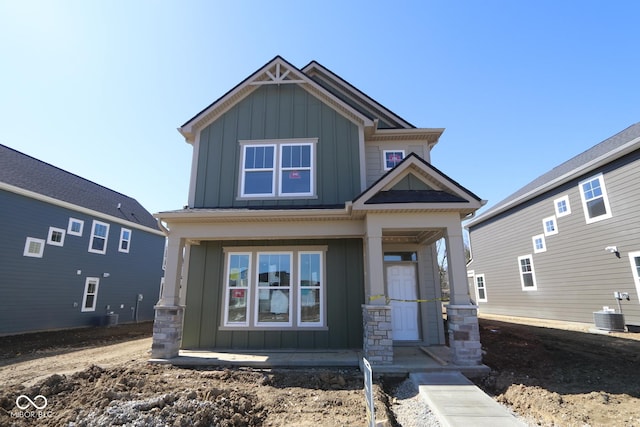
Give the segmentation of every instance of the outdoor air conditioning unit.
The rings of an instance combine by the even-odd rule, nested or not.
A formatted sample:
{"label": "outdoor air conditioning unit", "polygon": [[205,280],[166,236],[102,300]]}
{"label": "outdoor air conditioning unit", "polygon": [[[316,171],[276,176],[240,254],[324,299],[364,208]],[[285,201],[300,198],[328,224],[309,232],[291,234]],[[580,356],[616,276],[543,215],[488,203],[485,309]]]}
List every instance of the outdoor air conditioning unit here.
{"label": "outdoor air conditioning unit", "polygon": [[594,312],[593,315],[596,328],[603,330],[612,331],[616,331],[625,332],[625,324],[624,315],[621,313],[617,313],[613,311],[606,311],[602,311]]}

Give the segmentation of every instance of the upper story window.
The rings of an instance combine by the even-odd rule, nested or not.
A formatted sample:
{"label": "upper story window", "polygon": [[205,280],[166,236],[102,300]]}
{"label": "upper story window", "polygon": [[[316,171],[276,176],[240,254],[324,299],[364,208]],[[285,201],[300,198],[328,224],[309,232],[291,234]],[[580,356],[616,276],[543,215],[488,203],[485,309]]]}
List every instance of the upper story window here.
{"label": "upper story window", "polygon": [[120,236],[119,249],[118,247],[119,252],[129,253],[130,244],[131,238],[131,230],[122,227]]}
{"label": "upper story window", "polygon": [[405,155],[404,150],[384,150],[383,152],[384,170],[386,171],[392,169],[404,159]]}
{"label": "upper story window", "polygon": [[605,186],[604,179],[602,174],[598,174],[579,183],[580,193],[582,201],[586,222],[590,223],[602,220],[612,216]]}
{"label": "upper story window", "polygon": [[279,141],[271,141],[258,144],[253,141],[241,142],[242,146],[240,193],[241,197],[288,197],[311,196],[315,194],[315,140],[283,140]]}
{"label": "upper story window", "polygon": [[67,232],[69,235],[82,236],[83,232],[84,221],[74,218],[69,218]]}
{"label": "upper story window", "polygon": [[57,246],[64,246],[65,230],[60,228],[50,227],[48,233],[47,244]]}
{"label": "upper story window", "polygon": [[555,215],[550,217],[545,218],[541,221],[543,222],[544,235],[546,236],[553,235],[558,233],[558,229]]}
{"label": "upper story window", "polygon": [[107,249],[107,244],[109,229],[109,224],[94,220],[93,222],[92,229],[91,238],[90,238],[88,251],[94,253],[105,254]]}
{"label": "upper story window", "polygon": [[569,202],[569,198],[567,194],[561,197],[554,200],[554,206],[557,218],[571,214],[571,210]]}
{"label": "upper story window", "polygon": [[533,236],[532,239],[534,249],[534,253],[538,253],[545,252],[546,250],[546,245],[544,233],[539,235]]}
{"label": "upper story window", "polygon": [[518,257],[518,261],[520,273],[521,283],[522,289],[526,291],[531,290],[536,290],[537,287],[534,269],[532,257],[531,255],[527,255]]}

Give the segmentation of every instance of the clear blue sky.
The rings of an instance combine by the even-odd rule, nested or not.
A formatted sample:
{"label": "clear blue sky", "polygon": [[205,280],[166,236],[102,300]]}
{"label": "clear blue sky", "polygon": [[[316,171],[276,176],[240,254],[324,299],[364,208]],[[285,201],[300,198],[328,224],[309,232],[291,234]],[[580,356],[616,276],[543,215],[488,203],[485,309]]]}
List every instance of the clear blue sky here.
{"label": "clear blue sky", "polygon": [[443,127],[447,129],[432,153],[432,164],[493,205],[547,170],[640,120],[640,1],[494,1],[250,1],[106,1],[0,0],[0,143],[137,199],[151,212],[178,209],[186,205],[192,149],[175,129],[278,54],[300,68],[315,59],[417,127]]}

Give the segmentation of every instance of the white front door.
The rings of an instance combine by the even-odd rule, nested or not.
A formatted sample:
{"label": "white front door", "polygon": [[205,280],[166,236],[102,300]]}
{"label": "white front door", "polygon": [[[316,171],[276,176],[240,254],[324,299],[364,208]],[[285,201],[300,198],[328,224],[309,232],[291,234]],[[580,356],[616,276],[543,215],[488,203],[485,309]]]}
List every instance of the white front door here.
{"label": "white front door", "polygon": [[[393,336],[394,341],[406,341],[419,340],[418,319],[418,303],[413,301],[417,300],[416,269],[414,264],[407,265],[390,265],[386,267],[387,290],[390,299],[392,299],[391,304]],[[403,301],[393,301],[394,299]]]}

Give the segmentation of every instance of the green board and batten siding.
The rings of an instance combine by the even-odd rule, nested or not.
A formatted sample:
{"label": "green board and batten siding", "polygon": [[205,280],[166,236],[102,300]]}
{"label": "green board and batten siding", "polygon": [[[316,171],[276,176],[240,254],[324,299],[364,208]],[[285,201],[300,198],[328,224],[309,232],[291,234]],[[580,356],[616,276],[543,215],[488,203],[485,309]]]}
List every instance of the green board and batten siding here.
{"label": "green board and batten siding", "polygon": [[[190,263],[186,299],[186,307],[182,347],[186,349],[206,348],[235,349],[258,349],[297,348],[320,349],[362,348],[362,328],[354,325],[362,325],[361,305],[364,300],[363,248],[361,239],[332,239],[330,240],[306,240],[261,242],[231,241],[209,241],[191,247]],[[327,245],[326,260],[326,300],[327,330],[304,331],[298,330],[221,330],[223,305],[224,257],[223,247],[243,246],[244,245],[274,247],[317,245]]]}
{"label": "green board and batten siding", "polygon": [[[212,123],[203,129],[200,136],[197,172],[198,180],[195,190],[195,208],[260,206],[265,205],[336,205],[352,199],[360,193],[360,170],[357,126],[297,85],[270,85],[260,87]],[[291,139],[289,138],[318,138],[316,150],[316,187],[317,197],[298,199],[237,200],[240,174],[241,140]]]}

